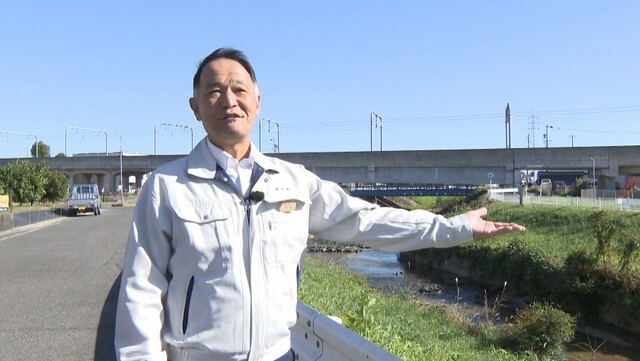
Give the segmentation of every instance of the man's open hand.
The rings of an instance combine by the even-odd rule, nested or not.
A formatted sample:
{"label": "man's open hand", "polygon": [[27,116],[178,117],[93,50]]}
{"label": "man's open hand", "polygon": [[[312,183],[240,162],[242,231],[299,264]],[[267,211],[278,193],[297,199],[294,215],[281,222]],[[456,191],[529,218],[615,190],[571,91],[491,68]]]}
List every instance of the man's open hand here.
{"label": "man's open hand", "polygon": [[515,223],[508,223],[488,221],[482,218],[488,213],[487,208],[481,207],[482,208],[466,212],[468,218],[472,229],[474,239],[482,239],[505,234],[515,231],[524,231],[526,228]]}

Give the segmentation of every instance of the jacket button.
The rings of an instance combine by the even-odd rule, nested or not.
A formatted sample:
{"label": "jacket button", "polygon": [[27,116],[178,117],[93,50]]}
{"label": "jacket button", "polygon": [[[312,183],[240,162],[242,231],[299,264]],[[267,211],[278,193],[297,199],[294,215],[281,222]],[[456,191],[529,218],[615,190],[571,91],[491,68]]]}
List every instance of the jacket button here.
{"label": "jacket button", "polygon": [[209,218],[209,216],[208,215],[204,215],[203,218],[204,220],[208,220]]}

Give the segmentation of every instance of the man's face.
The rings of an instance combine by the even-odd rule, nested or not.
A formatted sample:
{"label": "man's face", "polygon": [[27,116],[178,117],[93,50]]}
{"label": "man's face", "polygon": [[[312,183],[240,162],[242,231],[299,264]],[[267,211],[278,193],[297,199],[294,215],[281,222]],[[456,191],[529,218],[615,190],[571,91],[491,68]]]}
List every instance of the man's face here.
{"label": "man's face", "polygon": [[210,141],[225,151],[239,145],[248,146],[250,142],[251,130],[254,124],[255,118],[259,113],[260,97],[250,75],[241,64],[233,60],[222,58],[208,63],[202,70],[199,87],[194,97],[188,100],[196,118],[201,121]]}

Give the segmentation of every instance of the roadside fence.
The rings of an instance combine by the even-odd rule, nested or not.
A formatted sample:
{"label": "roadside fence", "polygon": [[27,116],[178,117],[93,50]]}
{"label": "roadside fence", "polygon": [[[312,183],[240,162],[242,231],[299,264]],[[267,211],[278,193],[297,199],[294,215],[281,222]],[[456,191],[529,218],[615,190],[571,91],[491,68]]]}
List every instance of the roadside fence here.
{"label": "roadside fence", "polygon": [[599,197],[595,198],[583,197],[544,196],[543,196],[523,196],[523,204],[547,205],[569,207],[586,207],[602,209],[611,209],[623,211],[640,211],[640,199],[624,198],[607,198]]}
{"label": "roadside fence", "polygon": [[[583,191],[582,197],[556,196],[524,195],[522,198],[522,204],[527,205],[543,205],[569,207],[586,207],[602,209],[610,209],[624,211],[640,211],[640,199],[627,197],[615,197],[619,194],[614,191],[607,193],[598,190],[597,197],[593,197],[593,193]],[[511,189],[489,190],[489,198],[499,202],[513,203],[517,204],[520,203],[520,196],[518,188],[509,188]],[[611,197],[603,197],[606,195]]]}
{"label": "roadside fence", "polygon": [[14,228],[58,218],[65,216],[65,212],[64,208],[57,206],[46,207],[38,206],[34,206],[32,207],[21,207],[19,212],[13,212],[13,226]]}

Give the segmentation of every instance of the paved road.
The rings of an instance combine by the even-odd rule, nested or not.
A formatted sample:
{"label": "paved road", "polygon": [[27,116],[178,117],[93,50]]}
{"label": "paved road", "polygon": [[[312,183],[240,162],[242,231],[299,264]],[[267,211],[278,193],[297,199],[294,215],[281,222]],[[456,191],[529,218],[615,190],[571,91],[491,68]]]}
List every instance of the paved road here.
{"label": "paved road", "polygon": [[133,208],[105,208],[101,216],[85,215],[40,223],[0,233],[0,360],[83,360],[114,360],[113,340],[115,307],[125,243]]}

